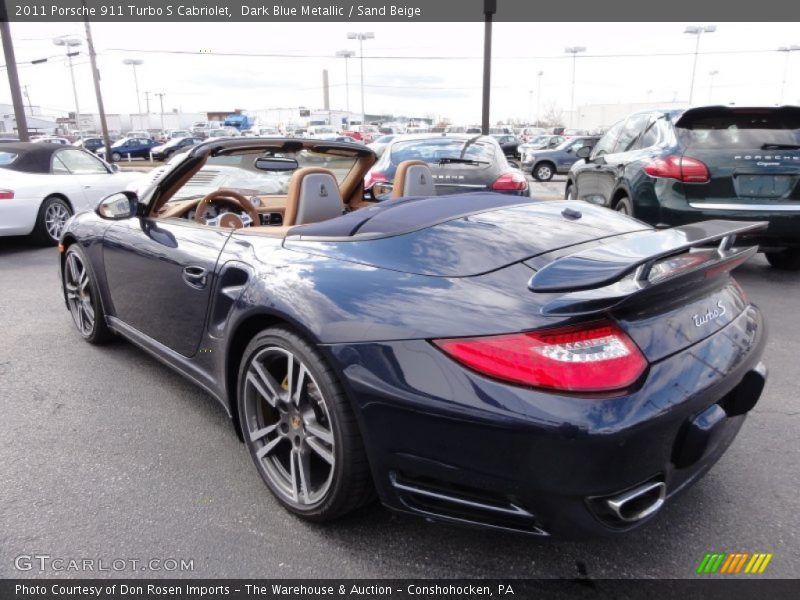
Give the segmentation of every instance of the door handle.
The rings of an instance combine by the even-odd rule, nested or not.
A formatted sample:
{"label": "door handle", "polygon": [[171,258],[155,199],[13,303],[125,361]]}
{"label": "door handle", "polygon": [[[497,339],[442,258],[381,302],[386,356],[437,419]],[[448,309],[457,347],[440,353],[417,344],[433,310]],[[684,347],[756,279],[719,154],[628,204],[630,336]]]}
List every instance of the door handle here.
{"label": "door handle", "polygon": [[187,285],[196,289],[201,289],[205,287],[207,283],[207,277],[208,273],[205,268],[197,266],[188,266],[183,269],[182,278]]}

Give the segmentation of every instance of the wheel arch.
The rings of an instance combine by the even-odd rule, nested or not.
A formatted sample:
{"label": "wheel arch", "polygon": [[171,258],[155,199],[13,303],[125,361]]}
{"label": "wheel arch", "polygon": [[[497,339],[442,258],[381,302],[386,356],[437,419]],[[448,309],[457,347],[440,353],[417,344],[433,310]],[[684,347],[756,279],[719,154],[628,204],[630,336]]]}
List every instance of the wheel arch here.
{"label": "wheel arch", "polygon": [[610,207],[613,209],[622,197],[628,197],[632,205],[634,201],[633,196],[627,186],[623,184],[618,186],[613,193],[611,198]]}
{"label": "wheel arch", "polygon": [[543,165],[549,165],[552,169],[554,176],[557,172],[557,167],[554,161],[550,159],[542,159],[535,162],[533,166],[531,172],[535,173],[536,169]]}

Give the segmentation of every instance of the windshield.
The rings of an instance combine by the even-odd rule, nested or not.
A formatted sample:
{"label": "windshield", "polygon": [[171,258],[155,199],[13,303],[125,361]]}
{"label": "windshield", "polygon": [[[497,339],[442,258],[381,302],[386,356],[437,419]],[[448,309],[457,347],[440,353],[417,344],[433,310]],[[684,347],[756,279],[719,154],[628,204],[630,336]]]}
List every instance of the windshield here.
{"label": "windshield", "polygon": [[295,152],[286,152],[258,149],[254,149],[235,154],[228,154],[209,157],[206,163],[175,195],[170,198],[170,202],[202,197],[221,188],[232,189],[247,196],[284,195],[288,193],[289,183],[294,171],[266,171],[255,168],[255,159],[263,156],[270,157],[293,158],[298,162],[298,168],[311,167],[318,167],[331,170],[339,184],[346,178],[358,160],[356,156],[345,156],[302,150]]}
{"label": "windshield", "polygon": [[751,112],[743,111],[722,114],[688,115],[686,121],[682,119],[676,129],[679,140],[688,148],[698,149],[800,149],[800,119],[793,115],[787,116],[776,111],[762,112]]}
{"label": "windshield", "polygon": [[530,140],[529,144],[533,145],[538,144],[543,144],[547,142],[549,138],[550,137],[545,135],[543,136],[537,136]]}
{"label": "windshield", "polygon": [[383,135],[375,140],[375,143],[381,144],[385,144],[390,142],[394,139],[394,135]]}
{"label": "windshield", "polygon": [[391,162],[396,165],[407,160],[421,160],[433,164],[446,159],[463,159],[489,163],[494,160],[494,144],[480,141],[467,145],[469,140],[437,138],[433,139],[414,140],[395,143],[391,150]]}

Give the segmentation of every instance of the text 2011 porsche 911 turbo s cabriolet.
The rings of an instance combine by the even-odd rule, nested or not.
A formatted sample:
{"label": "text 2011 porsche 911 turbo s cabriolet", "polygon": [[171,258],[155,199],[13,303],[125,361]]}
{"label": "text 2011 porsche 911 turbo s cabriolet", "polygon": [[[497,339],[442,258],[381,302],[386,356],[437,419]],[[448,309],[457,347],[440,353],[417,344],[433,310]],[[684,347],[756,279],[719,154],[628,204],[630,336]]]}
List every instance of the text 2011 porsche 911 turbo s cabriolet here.
{"label": "text 2011 porsche 911 turbo s cabriolet", "polygon": [[83,338],[97,344],[115,333],[132,341],[212,394],[224,405],[266,485],[288,510],[311,520],[331,520],[378,496],[388,507],[438,520],[544,535],[591,536],[623,532],[649,521],[671,497],[701,477],[728,447],[761,394],[767,373],[760,360],[766,337],[762,316],[729,273],[756,251],[734,243],[737,235],[763,225],[715,220],[662,231],[603,208],[572,201],[543,202],[489,192],[431,197],[430,173],[424,164],[400,165],[394,188],[405,196],[377,203],[364,202],[363,178],[376,159],[367,147],[316,140],[245,138],[205,142],[174,158],[139,191],[113,195],[69,222],[61,241],[61,271],[65,301]]}

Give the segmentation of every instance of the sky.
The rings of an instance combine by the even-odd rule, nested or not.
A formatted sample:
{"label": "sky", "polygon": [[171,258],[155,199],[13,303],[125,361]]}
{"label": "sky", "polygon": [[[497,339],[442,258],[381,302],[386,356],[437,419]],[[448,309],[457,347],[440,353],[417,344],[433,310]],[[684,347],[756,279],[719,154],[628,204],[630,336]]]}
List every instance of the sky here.
{"label": "sky", "polygon": [[[145,107],[144,91],[164,93],[165,110],[177,109],[189,112],[248,110],[300,106],[322,108],[322,69],[329,69],[332,109],[346,109],[345,60],[334,56],[337,50],[354,50],[357,56],[349,60],[349,108],[360,111],[358,42],[347,38],[347,31],[372,31],[376,38],[364,42],[365,111],[446,118],[461,124],[479,123],[481,106],[483,23],[281,23],[186,23],[94,23],[92,27],[107,113],[138,112],[132,69],[121,62],[128,57],[145,61],[137,68],[141,105]],[[563,51],[568,45],[588,48],[575,62],[575,104],[688,101],[696,37],[682,33],[688,23],[494,23],[491,122],[509,118],[528,120],[552,107],[566,112],[571,104],[572,58]],[[800,44],[797,23],[718,23],[716,32],[702,36],[693,103],[775,104],[779,102],[787,53],[776,52],[778,47]],[[19,66],[20,83],[27,88],[31,103],[49,114],[65,114],[75,108],[63,47],[54,46],[52,38],[69,33],[84,37],[83,23],[11,23],[17,63],[49,57],[45,64]],[[74,63],[81,113],[97,111],[85,43]],[[800,51],[790,54],[783,103],[800,104]],[[0,103],[11,103],[4,68],[0,72]],[[158,112],[158,99],[151,94],[151,111]],[[235,53],[288,56],[222,56]]]}

